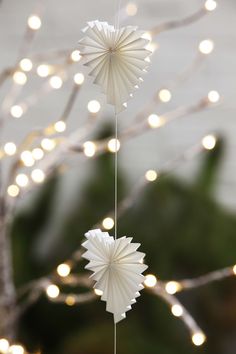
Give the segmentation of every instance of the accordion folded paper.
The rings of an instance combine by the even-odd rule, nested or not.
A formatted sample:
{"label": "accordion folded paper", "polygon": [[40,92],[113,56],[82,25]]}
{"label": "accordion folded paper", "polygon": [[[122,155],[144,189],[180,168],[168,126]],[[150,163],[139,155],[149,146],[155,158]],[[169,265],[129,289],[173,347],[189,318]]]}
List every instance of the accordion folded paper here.
{"label": "accordion folded paper", "polygon": [[107,233],[98,229],[96,230],[92,230],[85,234],[87,239],[82,246],[88,250],[83,255],[84,258],[90,261],[85,268],[93,272],[91,278],[96,281],[94,287],[102,292],[101,300],[106,301],[106,310],[114,314],[114,323],[118,322],[126,317],[125,313],[131,309],[131,305],[136,302],[136,298],[140,295],[139,291],[143,289],[142,283],[144,279],[142,272],[149,268],[142,262],[145,254],[137,251],[140,245],[139,243],[131,243],[132,239],[133,238],[123,237],[115,239]]}
{"label": "accordion folded paper", "polygon": [[143,76],[149,63],[149,57],[151,53],[147,48],[149,40],[144,37],[145,32],[138,30],[137,27],[131,26],[124,27],[120,29],[116,29],[111,25],[106,22],[93,21],[88,23],[88,25],[83,31],[86,35],[79,43],[82,56],[85,58],[85,65],[92,69],[89,74],[95,78],[94,83],[100,85],[107,98],[107,102],[114,105],[116,114],[125,108],[128,100],[132,97],[132,93],[138,88]]}

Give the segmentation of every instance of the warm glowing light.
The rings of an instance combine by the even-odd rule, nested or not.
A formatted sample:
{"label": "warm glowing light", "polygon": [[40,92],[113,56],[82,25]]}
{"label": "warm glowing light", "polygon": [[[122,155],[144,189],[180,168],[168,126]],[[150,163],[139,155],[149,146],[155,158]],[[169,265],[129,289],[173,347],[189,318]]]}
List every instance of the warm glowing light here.
{"label": "warm glowing light", "polygon": [[57,271],[58,275],[62,277],[66,277],[70,274],[71,270],[71,268],[68,264],[64,263],[60,264],[57,268]]}
{"label": "warm glowing light", "polygon": [[156,279],[155,275],[151,274],[149,274],[145,276],[144,284],[145,286],[150,288],[155,287],[155,286],[157,283],[157,277]]}
{"label": "warm glowing light", "polygon": [[236,265],[234,265],[233,268],[233,272],[236,276]]}
{"label": "warm glowing light", "polygon": [[214,149],[216,145],[216,143],[217,141],[215,136],[213,135],[209,135],[205,136],[202,140],[202,144],[205,149],[210,150]]}
{"label": "warm glowing light", "polygon": [[170,101],[172,97],[172,96],[171,92],[167,89],[161,89],[159,92],[159,98],[162,102],[166,103]]}
{"label": "warm glowing light", "polygon": [[55,148],[56,144],[55,140],[51,139],[45,138],[41,141],[41,145],[43,149],[47,151],[51,151]]}
{"label": "warm glowing light", "polygon": [[60,293],[60,290],[58,286],[53,284],[50,284],[46,289],[46,293],[48,297],[53,299],[58,297]]}
{"label": "warm glowing light", "polygon": [[52,88],[55,89],[60,89],[62,86],[63,82],[61,77],[57,76],[53,76],[49,79],[51,80],[49,81]]}
{"label": "warm glowing light", "polygon": [[7,341],[5,338],[1,338],[0,341],[0,351],[2,354],[6,354],[8,353],[9,345],[8,339]]}
{"label": "warm glowing light", "polygon": [[38,66],[37,69],[37,74],[41,77],[45,78],[46,77],[50,74],[50,68],[49,66],[45,64],[42,64]]}
{"label": "warm glowing light", "polygon": [[12,142],[7,142],[4,146],[4,150],[5,154],[9,156],[13,156],[16,152],[17,150],[16,145]]}
{"label": "warm glowing light", "polygon": [[194,333],[192,336],[192,341],[195,346],[201,346],[206,340],[206,336],[203,334],[205,333],[199,332],[198,333]]}
{"label": "warm glowing light", "polygon": [[166,291],[168,294],[172,294],[172,295],[179,291],[181,288],[181,287],[180,283],[179,283],[175,281],[171,281],[167,283],[165,287]]}
{"label": "warm glowing light", "polygon": [[94,293],[98,296],[102,296],[103,295],[103,291],[102,291],[98,289],[94,289]]}
{"label": "warm glowing light", "polygon": [[31,151],[23,151],[20,156],[21,158],[21,160],[25,166],[30,167],[34,165],[35,161],[32,155]]}
{"label": "warm glowing light", "polygon": [[83,146],[84,148],[84,152],[85,156],[89,157],[93,157],[95,155],[96,151],[96,147],[95,143],[91,142],[92,141],[89,141],[85,142]]}
{"label": "warm glowing light", "polygon": [[138,8],[135,2],[129,2],[126,7],[126,12],[128,16],[135,16],[137,14]]}
{"label": "warm glowing light", "polygon": [[81,73],[76,73],[74,76],[74,82],[78,85],[82,85],[84,81],[84,75]]}
{"label": "warm glowing light", "polygon": [[25,58],[21,60],[20,63],[20,67],[23,71],[28,72],[32,70],[33,65],[31,60],[27,58]]}
{"label": "warm glowing light", "polygon": [[208,93],[208,98],[209,102],[213,103],[217,103],[220,99],[220,95],[217,91],[213,90]]}
{"label": "warm glowing light", "polygon": [[120,146],[120,141],[118,139],[112,138],[114,139],[110,139],[108,142],[108,150],[113,153],[117,152],[118,150],[119,152]]}
{"label": "warm glowing light", "polygon": [[214,0],[207,0],[205,3],[205,7],[207,11],[213,11],[215,10],[217,6],[217,2]]}
{"label": "warm glowing light", "polygon": [[145,175],[146,180],[150,182],[152,182],[156,180],[158,176],[156,171],[154,170],[148,170]]}
{"label": "warm glowing light", "polygon": [[9,354],[24,354],[24,352],[25,352],[23,347],[20,345],[11,345],[9,348]]}
{"label": "warm glowing light", "polygon": [[40,148],[34,148],[32,151],[32,155],[35,160],[41,160],[43,158],[44,154],[43,150]]}
{"label": "warm glowing light", "polygon": [[87,107],[89,112],[95,114],[99,112],[101,108],[101,107],[100,103],[96,100],[93,100],[89,101],[89,102]]}
{"label": "warm glowing light", "polygon": [[79,50],[75,50],[71,53],[71,57],[70,55],[72,61],[76,62],[80,61],[81,57],[80,52]]}
{"label": "warm glowing light", "polygon": [[172,314],[176,317],[181,317],[183,314],[183,307],[181,305],[177,304],[176,304],[172,306],[171,309]]}
{"label": "warm glowing light", "polygon": [[64,121],[60,120],[61,121],[57,121],[54,125],[55,131],[59,133],[61,133],[65,131],[66,129],[66,123]]}
{"label": "warm glowing light", "polygon": [[31,15],[28,19],[28,25],[32,30],[36,30],[40,29],[42,22],[41,24],[41,20],[39,16],[35,15]]}
{"label": "warm glowing light", "polygon": [[211,53],[213,51],[214,47],[214,42],[212,40],[208,39],[201,41],[199,45],[199,50],[202,54],[206,54],[206,55]]}
{"label": "warm glowing light", "polygon": [[45,173],[40,169],[34,169],[31,173],[31,177],[34,182],[37,183],[43,183],[45,179]]}
{"label": "warm glowing light", "polygon": [[104,228],[104,229],[109,230],[111,230],[114,226],[114,220],[110,217],[108,217],[104,219],[102,223],[102,224]]}
{"label": "warm glowing light", "polygon": [[19,105],[15,105],[13,106],[12,106],[10,111],[11,115],[15,118],[20,118],[23,114],[23,108]]}
{"label": "warm glowing light", "polygon": [[161,127],[164,123],[164,121],[163,117],[161,117],[155,114],[151,114],[148,118],[148,123],[151,128],[157,128]]}
{"label": "warm glowing light", "polygon": [[8,185],[7,192],[9,196],[14,198],[18,196],[20,191],[19,187],[16,185],[10,185],[9,187]]}
{"label": "warm glowing light", "polygon": [[76,302],[76,300],[74,296],[70,295],[68,295],[65,300],[65,303],[69,306],[74,306]]}
{"label": "warm glowing light", "polygon": [[29,180],[28,176],[22,173],[20,175],[19,173],[16,177],[16,182],[18,186],[22,187],[26,187],[28,185],[29,181]]}
{"label": "warm glowing light", "polygon": [[27,77],[25,73],[21,71],[16,71],[13,75],[13,79],[16,84],[20,85],[24,85],[27,81]]}

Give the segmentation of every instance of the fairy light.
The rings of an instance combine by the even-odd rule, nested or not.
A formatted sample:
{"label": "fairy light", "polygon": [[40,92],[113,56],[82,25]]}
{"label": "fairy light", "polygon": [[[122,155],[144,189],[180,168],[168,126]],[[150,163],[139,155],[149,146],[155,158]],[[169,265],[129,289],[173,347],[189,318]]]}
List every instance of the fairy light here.
{"label": "fairy light", "polygon": [[220,99],[220,95],[218,91],[213,90],[208,93],[208,98],[209,102],[213,103],[217,103]]}
{"label": "fairy light", "polygon": [[9,352],[7,353],[12,354],[24,354],[25,352],[24,347],[20,345],[18,345],[14,344],[16,345],[11,345],[9,348]]}
{"label": "fairy light", "polygon": [[98,289],[94,289],[94,293],[98,296],[102,296],[103,295],[103,291]]}
{"label": "fairy light", "polygon": [[28,185],[29,181],[29,179],[27,175],[22,173],[21,173],[17,175],[16,178],[16,182],[18,186],[22,187],[26,187]]}
{"label": "fairy light", "polygon": [[34,169],[31,173],[31,177],[34,182],[37,183],[43,183],[45,179],[45,173],[40,169]]}
{"label": "fairy light", "polygon": [[169,102],[171,100],[172,96],[171,92],[167,89],[162,89],[160,90],[158,95],[160,100],[165,103]]}
{"label": "fairy light", "polygon": [[149,288],[155,287],[155,286],[157,283],[157,277],[156,279],[155,275],[151,274],[149,274],[145,276],[144,285]]}
{"label": "fairy light", "polygon": [[118,139],[112,138],[114,139],[110,139],[108,142],[107,146],[109,151],[113,153],[117,152],[118,150],[119,152],[120,146],[120,141]]}
{"label": "fairy light", "polygon": [[58,297],[60,293],[60,290],[58,286],[54,284],[50,284],[46,289],[46,293],[48,297],[54,299]]}
{"label": "fairy light", "polygon": [[23,151],[20,156],[21,160],[25,166],[30,167],[34,165],[35,161],[32,155],[31,151],[25,150],[27,151]]}
{"label": "fairy light", "polygon": [[3,338],[1,338],[0,341],[0,352],[3,354],[7,354],[9,349],[9,343],[7,339]]}
{"label": "fairy light", "polygon": [[16,84],[21,85],[23,86],[27,81],[27,77],[25,73],[21,71],[17,71],[15,72],[14,72],[13,76],[13,80]]}
{"label": "fairy light", "polygon": [[76,50],[72,51],[72,52],[70,56],[71,60],[74,62],[79,62],[81,58],[80,52],[79,50]]}
{"label": "fairy light", "polygon": [[69,306],[74,306],[76,302],[76,300],[74,296],[70,295],[68,295],[65,300],[65,303]]}
{"label": "fairy light", "polygon": [[217,2],[214,0],[207,0],[205,3],[205,7],[207,11],[214,11],[217,7]]}
{"label": "fairy light", "polygon": [[126,7],[126,12],[128,16],[135,16],[137,14],[138,8],[136,3],[134,2],[129,2]]}
{"label": "fairy light", "polygon": [[52,76],[49,81],[50,84],[53,89],[60,89],[62,87],[63,81],[61,77],[59,76],[55,76],[57,75],[53,76]]}
{"label": "fairy light", "polygon": [[19,66],[20,64],[20,67],[23,71],[28,72],[32,70],[33,65],[31,60],[27,58],[25,58],[21,60]]}
{"label": "fairy light", "polygon": [[4,150],[5,154],[9,156],[13,156],[16,153],[17,149],[16,145],[12,142],[7,142],[4,146]]}
{"label": "fairy light", "polygon": [[28,25],[30,29],[35,30],[39,30],[42,24],[40,17],[37,15],[31,15],[28,19]]}
{"label": "fairy light", "polygon": [[233,272],[235,276],[236,274],[236,265],[233,266]]}
{"label": "fairy light", "polygon": [[152,115],[149,115],[148,119],[148,123],[150,127],[154,129],[157,128],[161,127],[164,123],[164,121],[163,117],[161,117],[155,114],[150,114]]}
{"label": "fairy light", "polygon": [[50,73],[50,67],[46,64],[42,64],[38,66],[37,69],[37,73],[40,77],[44,78],[47,77]]}
{"label": "fairy light", "polygon": [[183,314],[183,308],[182,306],[178,304],[174,304],[171,308],[171,310],[172,314],[176,317],[181,317]]}
{"label": "fairy light", "polygon": [[67,264],[65,263],[61,263],[63,264],[58,265],[57,270],[58,275],[62,277],[67,277],[69,275],[71,271],[71,267]]}
{"label": "fairy light", "polygon": [[154,170],[148,170],[145,175],[146,180],[150,182],[154,182],[157,178],[158,176],[156,171]]}
{"label": "fairy light", "polygon": [[54,125],[54,128],[56,132],[61,133],[65,131],[66,129],[66,123],[64,121],[60,120],[61,121],[57,121]]}
{"label": "fairy light", "polygon": [[97,147],[96,149],[96,147],[95,143],[91,142],[92,141],[88,141],[84,143],[83,146],[85,156],[89,157],[93,157],[95,155]]}
{"label": "fairy light", "polygon": [[23,114],[23,110],[22,106],[18,105],[13,105],[10,110],[10,112],[12,116],[12,117],[16,118],[20,118]]}
{"label": "fairy light", "polygon": [[179,283],[175,281],[171,281],[169,282],[165,285],[165,289],[167,293],[172,295],[179,291],[181,288],[181,287],[180,283]]}
{"label": "fairy light", "polygon": [[85,79],[83,74],[81,73],[77,73],[73,76],[75,77],[73,78],[75,83],[78,85],[82,85],[84,81],[84,79]]}
{"label": "fairy light", "polygon": [[214,47],[214,42],[212,40],[208,39],[201,41],[199,45],[199,51],[203,54],[207,55],[211,53],[213,51]]}
{"label": "fairy light", "polygon": [[111,230],[114,226],[114,222],[113,218],[109,217],[105,218],[102,223],[102,224],[104,228],[104,229],[109,230]]}
{"label": "fairy light", "polygon": [[205,136],[202,140],[202,143],[203,147],[207,150],[211,150],[215,148],[216,144],[217,141],[215,136],[213,135],[209,135]]}
{"label": "fairy light", "polygon": [[13,198],[17,197],[19,194],[20,190],[18,186],[13,184],[13,185],[8,186],[7,191],[8,195]]}
{"label": "fairy light", "polygon": [[195,346],[201,346],[206,340],[206,335],[205,337],[204,333],[200,332],[197,332],[193,334],[192,337],[192,341]]}
{"label": "fairy light", "polygon": [[34,148],[32,151],[32,155],[35,160],[41,160],[44,156],[44,151],[40,148]]}
{"label": "fairy light", "polygon": [[99,112],[101,108],[101,107],[100,103],[96,100],[91,100],[90,102],[89,100],[87,107],[89,112],[95,114]]}
{"label": "fairy light", "polygon": [[52,151],[55,148],[56,144],[55,140],[46,138],[44,138],[41,142],[41,146],[44,150],[48,151]]}

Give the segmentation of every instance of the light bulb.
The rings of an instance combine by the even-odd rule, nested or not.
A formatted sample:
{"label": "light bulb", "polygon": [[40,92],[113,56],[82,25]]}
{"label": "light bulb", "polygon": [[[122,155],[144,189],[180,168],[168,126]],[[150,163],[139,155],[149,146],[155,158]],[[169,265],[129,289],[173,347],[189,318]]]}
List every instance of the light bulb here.
{"label": "light bulb", "polygon": [[3,338],[1,338],[0,341],[0,352],[3,354],[7,354],[8,352],[9,347],[9,343],[7,339]]}
{"label": "light bulb", "polygon": [[148,123],[151,128],[157,128],[161,127],[164,123],[164,121],[163,117],[161,117],[155,114],[151,114],[148,118]]}
{"label": "light bulb", "polygon": [[32,155],[35,160],[41,160],[43,158],[44,154],[43,150],[40,148],[34,148],[32,151]]}
{"label": "light bulb", "polygon": [[202,143],[203,147],[207,150],[211,150],[215,148],[216,144],[216,140],[217,141],[215,136],[213,135],[208,135],[206,136],[202,139]]}
{"label": "light bulb", "polygon": [[114,226],[114,220],[110,217],[108,217],[104,219],[102,223],[102,224],[104,228],[104,229],[109,230],[111,230]]}
{"label": "light bulb", "polygon": [[66,129],[66,123],[64,121],[60,120],[61,121],[57,121],[54,125],[55,131],[59,133],[61,133],[65,131]]}
{"label": "light bulb", "polygon": [[34,165],[35,161],[32,155],[31,151],[26,151],[28,150],[24,151],[20,154],[21,160],[25,166],[30,167]]}
{"label": "light bulb", "polygon": [[73,52],[72,50],[71,57],[70,55],[72,61],[76,62],[80,61],[81,57],[80,52],[79,50],[74,50]]}
{"label": "light bulb", "polygon": [[77,73],[73,76],[75,77],[73,78],[75,83],[78,85],[82,85],[84,81],[84,75],[81,73]]}
{"label": "light bulb", "polygon": [[25,353],[24,348],[20,345],[11,345],[9,348],[9,354],[23,354]]}
{"label": "light bulb", "polygon": [[129,2],[126,6],[126,12],[128,16],[135,16],[137,14],[138,8],[135,2]]}
{"label": "light bulb", "polygon": [[76,300],[74,296],[70,295],[68,295],[65,300],[65,303],[69,306],[74,306],[76,302]]}
{"label": "light bulb", "polygon": [[48,297],[54,299],[58,297],[60,293],[60,290],[58,286],[53,284],[50,284],[46,289],[46,293]]}
{"label": "light bulb", "polygon": [[58,275],[62,277],[66,277],[70,274],[71,270],[71,268],[68,264],[64,263],[60,264],[57,268],[57,271]]}
{"label": "light bulb", "polygon": [[156,171],[154,170],[148,170],[145,175],[146,180],[150,182],[152,182],[156,180],[158,176]]}
{"label": "light bulb", "polygon": [[192,336],[192,341],[195,346],[201,346],[206,340],[206,338],[204,334],[205,333],[199,332],[195,333]]}
{"label": "light bulb", "polygon": [[41,20],[39,16],[37,15],[31,15],[28,19],[28,24],[29,28],[33,29],[31,30],[36,30],[40,29],[42,22],[41,24]]}
{"label": "light bulb", "polygon": [[120,142],[117,138],[117,141],[114,137],[112,140],[111,138],[108,142],[108,150],[113,153],[117,152],[118,150],[119,152],[120,146]]}
{"label": "light bulb", "polygon": [[89,112],[95,114],[99,112],[101,108],[101,107],[100,103],[96,100],[92,100],[88,102],[88,106],[87,107]]}
{"label": "light bulb", "polygon": [[159,98],[162,102],[166,103],[170,101],[172,97],[172,96],[171,92],[167,89],[161,89],[159,92]]}
{"label": "light bulb", "polygon": [[38,66],[37,69],[37,74],[41,77],[45,78],[46,77],[50,74],[50,67],[46,64],[42,64]]}
{"label": "light bulb", "polygon": [[203,54],[207,55],[211,53],[213,51],[214,47],[214,42],[212,40],[208,39],[201,41],[199,45],[199,51]]}
{"label": "light bulb", "polygon": [[16,182],[18,186],[22,187],[26,187],[28,184],[29,180],[28,176],[22,173],[21,173],[17,175],[16,178]]}
{"label": "light bulb", "polygon": [[220,99],[220,95],[217,91],[213,90],[208,93],[208,98],[209,102],[213,103],[217,103]]}
{"label": "light bulb", "polygon": [[23,114],[23,110],[22,106],[18,105],[14,105],[13,107],[12,105],[10,112],[12,116],[12,117],[16,118],[20,118]]}
{"label": "light bulb", "polygon": [[156,279],[155,275],[151,274],[149,274],[145,276],[144,285],[149,288],[155,287],[155,286],[157,283],[157,277]]}
{"label": "light bulb", "polygon": [[95,155],[96,151],[96,147],[95,143],[91,142],[92,141],[89,141],[85,142],[83,146],[84,150],[84,152],[85,156],[89,157],[93,157]]}
{"label": "light bulb", "polygon": [[21,60],[20,63],[20,67],[23,71],[28,72],[32,70],[33,65],[31,60],[27,58],[25,58]]}
{"label": "light bulb", "polygon": [[27,81],[27,77],[25,73],[21,71],[17,71],[15,72],[14,72],[13,76],[13,80],[16,84],[20,85],[24,85]]}
{"label": "light bulb", "polygon": [[51,151],[55,148],[56,144],[55,140],[51,139],[45,138],[41,141],[41,145],[43,149],[47,151]]}
{"label": "light bulb", "polygon": [[175,281],[171,281],[167,283],[165,287],[165,289],[167,293],[172,295],[179,291],[181,288],[181,287],[180,283],[179,283]]}
{"label": "light bulb", "polygon": [[60,89],[62,86],[63,82],[61,77],[57,76],[52,76],[49,81],[52,88],[55,89]]}
{"label": "light bulb", "polygon": [[7,192],[9,196],[14,198],[18,196],[20,191],[19,187],[16,185],[10,185],[9,187],[8,185]]}
{"label": "light bulb", "polygon": [[176,317],[181,317],[183,314],[183,307],[181,305],[177,304],[176,304],[172,306],[171,309],[172,314]]}
{"label": "light bulb", "polygon": [[207,11],[213,11],[215,10],[217,6],[217,2],[214,0],[207,0],[205,3],[205,7]]}
{"label": "light bulb", "polygon": [[16,152],[17,150],[16,145],[12,142],[7,142],[4,146],[4,150],[5,154],[9,156],[13,156]]}
{"label": "light bulb", "polygon": [[40,169],[34,169],[31,173],[31,177],[34,182],[37,183],[43,183],[45,179],[45,173]]}

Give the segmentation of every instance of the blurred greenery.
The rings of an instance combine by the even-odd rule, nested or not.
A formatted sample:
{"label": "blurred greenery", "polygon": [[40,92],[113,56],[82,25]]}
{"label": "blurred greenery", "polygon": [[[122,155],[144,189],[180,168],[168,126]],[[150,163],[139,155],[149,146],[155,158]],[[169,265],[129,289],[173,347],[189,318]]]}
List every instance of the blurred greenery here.
{"label": "blurred greenery", "polygon": [[[133,207],[126,212],[119,222],[119,234],[131,236],[142,243],[142,250],[147,254],[146,262],[149,266],[149,272],[154,273],[161,279],[178,279],[197,276],[216,269],[234,264],[236,256],[236,216],[225,210],[214,200],[214,188],[218,169],[223,153],[223,143],[219,142],[216,149],[210,152],[205,152],[202,165],[198,174],[191,185],[174,177],[165,176],[150,184],[140,194]],[[234,279],[227,279],[221,282],[183,293],[179,297],[190,311],[208,336],[207,344],[200,348],[194,347],[187,331],[181,320],[173,317],[168,308],[162,301],[145,291],[125,320],[118,325],[118,354],[160,353],[165,354],[192,354],[196,353],[219,354],[235,354],[236,318],[236,285]],[[35,244],[40,244],[40,240],[50,220],[59,186],[60,174],[56,172],[39,190],[30,208],[22,208],[16,214],[12,231],[14,258],[15,280],[18,287],[53,270],[59,262],[65,259],[80,246],[84,234],[113,207],[113,179],[114,175],[113,156],[105,154],[92,161],[93,169],[82,191],[78,193],[77,201],[67,213],[65,222],[56,243],[50,251],[50,259],[42,264],[34,255]],[[113,328],[111,315],[105,311],[105,304],[98,300],[93,303],[72,307],[62,304],[49,303],[44,296],[20,318],[19,331],[19,340],[23,341],[32,351],[41,348],[43,354],[111,354],[113,346]],[[129,191],[124,175],[120,171],[119,180],[119,198],[125,197]],[[77,270],[83,272],[82,266]]]}

